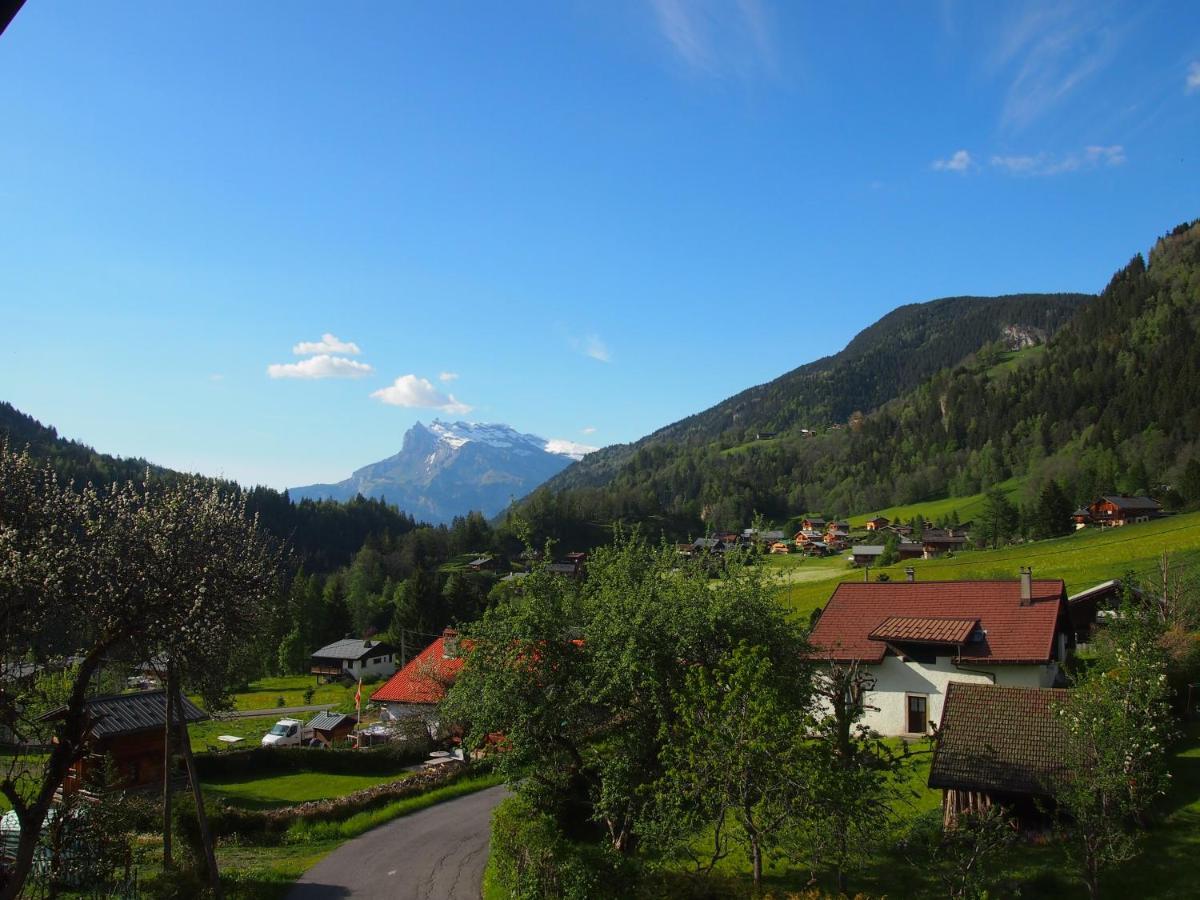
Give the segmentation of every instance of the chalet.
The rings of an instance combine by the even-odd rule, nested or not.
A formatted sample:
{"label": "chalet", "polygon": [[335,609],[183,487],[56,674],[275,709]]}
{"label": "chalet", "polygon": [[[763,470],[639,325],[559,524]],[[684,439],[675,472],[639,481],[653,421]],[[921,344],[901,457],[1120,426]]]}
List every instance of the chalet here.
{"label": "chalet", "polygon": [[327,748],[331,748],[336,741],[347,739],[354,729],[355,721],[351,715],[335,713],[331,711],[322,711],[305,726],[312,731],[313,739]]}
{"label": "chalet", "polygon": [[876,565],[886,549],[883,545],[856,545],[851,550],[851,560],[856,567],[860,567],[866,565]]}
{"label": "chalet", "polygon": [[691,546],[693,554],[719,554],[725,552],[727,546],[725,542],[717,538],[698,538],[693,541]]}
{"label": "chalet", "polygon": [[787,555],[790,551],[790,547],[786,542],[778,541],[771,544],[769,550],[770,554],[782,554]]}
{"label": "chalet", "polygon": [[803,545],[804,552],[811,556],[826,556],[829,552],[829,547],[825,542],[818,540],[811,540]]}
{"label": "chalet", "polygon": [[388,644],[378,641],[345,638],[319,649],[312,654],[310,672],[320,678],[335,678],[346,677],[352,679],[374,676],[387,677],[396,671],[395,649]]}
{"label": "chalet", "polygon": [[[84,787],[111,760],[120,787],[131,788],[163,784],[164,730],[166,690],[161,689],[96,697],[85,701],[85,714],[90,724],[85,737],[83,753],[69,768],[63,783],[64,794]],[[210,716],[182,695],[180,701],[184,723],[192,723],[206,720]],[[44,719],[51,720],[62,716],[67,708],[62,707],[45,714]]]}
{"label": "chalet", "polygon": [[832,543],[844,541],[848,538],[848,529],[841,523],[832,523],[827,527],[824,538],[827,543]]}
{"label": "chalet", "polygon": [[1107,495],[1099,498],[1088,506],[1091,522],[1098,525],[1115,527],[1138,522],[1143,522],[1163,515],[1162,506],[1156,501],[1147,497],[1113,496]]}
{"label": "chalet", "polygon": [[1053,795],[1055,782],[1064,777],[1067,734],[1054,709],[1070,694],[1067,690],[957,683],[948,684],[928,781],[929,788],[942,789],[943,827],[953,828],[964,812],[982,812],[1000,804],[1022,824],[1039,823],[1045,819],[1043,811]]}
{"label": "chalet", "polygon": [[875,531],[889,524],[889,520],[885,517],[879,516],[868,520],[865,524],[866,531]]}
{"label": "chalet", "polygon": [[496,568],[496,561],[493,557],[486,555],[482,555],[472,560],[467,564],[469,569],[476,572],[491,571]]}
{"label": "chalet", "polygon": [[924,558],[929,559],[940,557],[947,552],[963,550],[967,543],[967,536],[960,531],[926,528],[923,532],[921,538]]}
{"label": "chalet", "polygon": [[819,517],[802,518],[801,525],[802,531],[810,532],[823,533],[827,525],[827,521],[823,518]]}
{"label": "chalet", "polygon": [[880,526],[874,530],[882,534],[892,533],[900,537],[908,537],[913,534],[913,530],[912,526],[898,523]]}
{"label": "chalet", "polygon": [[1092,522],[1091,512],[1089,508],[1085,506],[1078,509],[1072,513],[1071,518],[1077,530],[1084,528]]}
{"label": "chalet", "polygon": [[569,562],[563,562],[559,563],[550,563],[545,566],[545,571],[551,574],[557,575],[569,578],[577,578],[581,576],[583,570],[578,566]]}
{"label": "chalet", "polygon": [[1075,644],[1062,580],[1034,580],[1026,568],[1019,580],[1001,581],[842,583],[835,590],[809,636],[817,658],[840,663],[856,662],[867,666],[874,683],[867,693],[864,724],[885,736],[926,734],[931,721],[940,719],[946,688],[952,681],[1020,687],[1051,687],[1059,677],[1059,668]]}
{"label": "chalet", "polygon": [[757,536],[759,541],[766,544],[773,544],[777,542],[781,542],[785,540],[785,533],[781,530],[768,530],[760,532]]}
{"label": "chalet", "polygon": [[441,636],[410,661],[370,695],[370,700],[383,706],[382,718],[386,721],[400,721],[416,716],[421,717],[432,738],[440,731],[436,707],[442,700],[462,669],[463,662],[458,634],[453,628],[446,628]]}
{"label": "chalet", "polygon": [[925,545],[919,542],[912,542],[900,540],[896,546],[898,556],[900,560],[908,560],[924,558],[925,552]]}

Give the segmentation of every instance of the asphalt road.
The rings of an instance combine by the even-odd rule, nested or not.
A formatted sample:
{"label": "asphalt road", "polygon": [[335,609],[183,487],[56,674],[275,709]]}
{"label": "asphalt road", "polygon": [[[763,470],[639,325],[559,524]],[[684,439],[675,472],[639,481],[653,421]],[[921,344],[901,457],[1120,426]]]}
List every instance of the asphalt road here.
{"label": "asphalt road", "polygon": [[443,803],[388,823],[342,845],[305,873],[286,896],[286,900],[339,900],[343,898],[366,898],[370,900],[479,900],[486,861],[492,810],[509,792],[501,785]]}

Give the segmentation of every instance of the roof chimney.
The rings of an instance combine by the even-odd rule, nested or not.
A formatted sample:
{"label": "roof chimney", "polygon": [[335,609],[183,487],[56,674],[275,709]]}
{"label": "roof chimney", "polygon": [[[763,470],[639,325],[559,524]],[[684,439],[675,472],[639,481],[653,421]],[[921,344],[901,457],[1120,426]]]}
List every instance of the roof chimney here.
{"label": "roof chimney", "polygon": [[909,583],[915,582],[915,568],[910,566],[905,568],[906,581]]}
{"label": "roof chimney", "polygon": [[447,627],[443,632],[442,636],[443,644],[442,655],[444,659],[454,659],[458,657],[459,649],[459,643],[458,634],[454,629]]}
{"label": "roof chimney", "polygon": [[1031,568],[1027,566],[1023,566],[1020,570],[1020,601],[1022,606],[1027,606],[1031,604],[1032,600],[1032,573]]}

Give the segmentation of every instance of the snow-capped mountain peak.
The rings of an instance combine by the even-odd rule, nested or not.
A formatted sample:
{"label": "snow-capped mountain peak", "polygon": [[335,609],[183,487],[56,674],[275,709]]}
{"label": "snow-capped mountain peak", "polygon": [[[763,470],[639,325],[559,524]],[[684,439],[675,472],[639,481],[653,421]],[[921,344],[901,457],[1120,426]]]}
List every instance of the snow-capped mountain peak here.
{"label": "snow-capped mountain peak", "polygon": [[565,456],[576,461],[597,448],[564,439],[545,439],[533,434],[519,432],[507,425],[499,423],[472,423],[461,421],[447,424],[435,418],[427,428],[439,441],[457,449],[470,442],[478,442],[494,447],[519,450],[523,449],[538,450],[551,454]]}

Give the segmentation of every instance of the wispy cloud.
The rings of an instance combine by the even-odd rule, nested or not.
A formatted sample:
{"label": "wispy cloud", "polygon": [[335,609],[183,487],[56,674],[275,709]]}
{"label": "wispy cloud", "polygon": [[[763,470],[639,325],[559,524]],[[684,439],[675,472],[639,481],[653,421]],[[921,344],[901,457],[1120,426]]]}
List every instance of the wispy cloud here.
{"label": "wispy cloud", "polygon": [[225,376],[223,373],[213,373],[208,376],[209,381],[214,382],[219,382],[224,380]]}
{"label": "wispy cloud", "polygon": [[373,366],[343,357],[321,354],[295,363],[272,364],[267,367],[267,374],[274,379],[291,378],[302,379],[357,378],[373,373]]}
{"label": "wispy cloud", "polygon": [[455,372],[444,371],[439,374],[438,378],[441,382],[446,383],[459,379],[459,374]]}
{"label": "wispy cloud", "polygon": [[572,337],[567,339],[571,349],[583,355],[604,363],[611,363],[611,354],[605,342],[597,334],[589,334],[581,338]]}
{"label": "wispy cloud", "polygon": [[776,65],[774,42],[768,15],[760,0],[649,0],[659,31],[677,57],[693,70],[712,75],[730,71],[746,76],[756,69],[774,70]]}
{"label": "wispy cloud", "polygon": [[994,155],[989,161],[991,166],[1012,175],[1037,176],[1049,176],[1085,170],[1118,166],[1126,162],[1126,156],[1122,145],[1089,145],[1080,152],[1057,156],[1053,154],[1041,153],[1034,155]]}
{"label": "wispy cloud", "polygon": [[320,341],[312,342],[302,342],[295,344],[292,350],[293,355],[334,354],[358,355],[362,352],[356,343],[341,340],[331,333],[324,333]]}
{"label": "wispy cloud", "polygon": [[990,57],[990,68],[996,73],[1008,73],[1010,79],[1001,115],[1001,125],[1018,130],[1024,128],[1063,102],[1081,85],[1108,65],[1115,57],[1123,36],[1111,10],[1100,7],[1083,8],[1072,2],[1051,5],[1031,1],[1023,7],[999,34],[999,39]]}
{"label": "wispy cloud", "polygon": [[450,414],[460,415],[468,413],[474,408],[457,400],[454,395],[441,392],[428,380],[412,374],[397,377],[392,385],[373,392],[370,396],[386,404],[400,407],[437,409]]}
{"label": "wispy cloud", "polygon": [[597,430],[595,426],[586,426],[580,430],[583,435],[589,435],[595,433]]}
{"label": "wispy cloud", "polygon": [[948,171],[960,173],[965,173],[975,164],[969,152],[964,149],[960,149],[947,158],[935,160],[932,164],[932,168],[937,171]]}
{"label": "wispy cloud", "polygon": [[1189,66],[1186,78],[1186,92],[1189,94],[1200,90],[1200,61],[1194,61]]}

